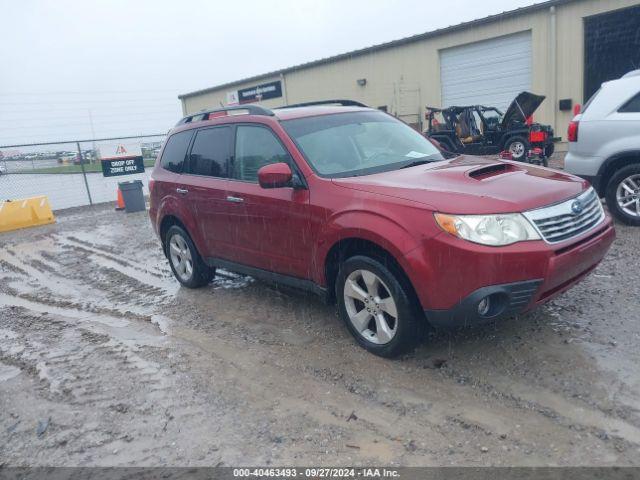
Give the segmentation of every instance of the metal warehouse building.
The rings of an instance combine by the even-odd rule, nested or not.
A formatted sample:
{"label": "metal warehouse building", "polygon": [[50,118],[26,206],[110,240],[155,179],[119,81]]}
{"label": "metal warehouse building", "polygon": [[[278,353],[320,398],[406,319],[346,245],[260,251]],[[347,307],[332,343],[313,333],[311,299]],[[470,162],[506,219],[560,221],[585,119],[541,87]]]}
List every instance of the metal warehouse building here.
{"label": "metal warehouse building", "polygon": [[421,130],[426,106],[443,107],[454,105],[483,104],[504,109],[519,92],[527,90],[547,97],[535,115],[535,120],[553,126],[557,136],[565,137],[567,125],[572,116],[573,105],[586,101],[603,82],[640,67],[640,0],[553,0],[449,27],[220,85],[179,96],[185,114],[232,104],[258,102],[267,107],[325,99],[349,98],[385,110]]}

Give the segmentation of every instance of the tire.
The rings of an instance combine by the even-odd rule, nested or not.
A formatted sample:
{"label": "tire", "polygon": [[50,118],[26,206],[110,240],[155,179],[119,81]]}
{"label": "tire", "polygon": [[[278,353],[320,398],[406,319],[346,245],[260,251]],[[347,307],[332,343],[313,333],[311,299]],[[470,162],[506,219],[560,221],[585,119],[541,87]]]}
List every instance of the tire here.
{"label": "tire", "polygon": [[527,153],[530,149],[530,144],[524,137],[520,136],[516,136],[509,138],[505,144],[505,150],[509,151],[512,155],[512,159],[516,161],[526,161]]}
{"label": "tire", "polygon": [[[407,282],[400,273],[394,272],[378,261],[366,256],[355,256],[348,259],[340,266],[336,283],[336,294],[338,313],[357,342],[368,351],[381,357],[392,358],[413,349],[422,338],[426,325],[426,320]],[[372,285],[377,285],[377,296],[375,290]]]}
{"label": "tire", "polygon": [[552,142],[544,147],[544,152],[546,157],[551,157],[555,151],[555,146]]}
{"label": "tire", "polygon": [[[640,164],[633,164],[625,167],[619,170],[611,177],[606,186],[605,195],[607,206],[614,217],[623,223],[634,226],[640,226]],[[624,203],[633,201],[630,205],[624,206]],[[628,198],[625,202],[623,199],[625,193]],[[633,189],[634,193],[628,191]]]}
{"label": "tire", "polygon": [[215,270],[205,264],[187,232],[179,226],[173,225],[168,230],[165,236],[165,243],[166,255],[174,275],[181,284],[188,288],[199,288],[208,284],[215,274]]}

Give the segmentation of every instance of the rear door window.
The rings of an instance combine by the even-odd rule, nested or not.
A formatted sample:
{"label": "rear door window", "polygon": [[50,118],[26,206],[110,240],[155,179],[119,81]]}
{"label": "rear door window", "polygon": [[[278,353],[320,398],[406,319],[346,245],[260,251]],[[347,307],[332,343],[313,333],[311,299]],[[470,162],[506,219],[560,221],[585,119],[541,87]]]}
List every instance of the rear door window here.
{"label": "rear door window", "polygon": [[192,129],[171,135],[167,140],[160,163],[162,168],[175,173],[182,173],[187,150],[193,133]]}
{"label": "rear door window", "polygon": [[253,182],[258,182],[258,177],[257,173],[260,168],[266,165],[281,162],[287,163],[291,166],[293,162],[288,152],[272,132],[265,127],[249,126],[242,125],[237,127],[235,149],[235,155],[233,163],[233,178],[244,181]]}
{"label": "rear door window", "polygon": [[192,146],[186,171],[191,174],[216,177],[221,178],[228,178],[228,166],[231,153],[231,146],[232,130],[230,126],[225,126],[198,130]]}
{"label": "rear door window", "polygon": [[640,92],[639,92],[620,108],[618,111],[624,113],[635,113],[640,112]]}

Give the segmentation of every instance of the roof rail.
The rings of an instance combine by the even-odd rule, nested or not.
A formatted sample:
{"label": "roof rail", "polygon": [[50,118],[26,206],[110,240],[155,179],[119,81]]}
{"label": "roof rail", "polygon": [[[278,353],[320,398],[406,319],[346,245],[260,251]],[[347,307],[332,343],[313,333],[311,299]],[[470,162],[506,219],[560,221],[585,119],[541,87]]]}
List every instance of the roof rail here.
{"label": "roof rail", "polygon": [[320,105],[336,105],[347,106],[368,107],[368,106],[359,102],[353,100],[343,99],[335,99],[333,100],[328,100],[316,101],[294,104],[278,107],[282,109],[287,108],[291,108],[311,106]]}
{"label": "roof rail", "polygon": [[226,114],[227,112],[240,111],[246,111],[248,114],[253,115],[274,116],[274,113],[270,109],[257,105],[252,104],[250,105],[239,105],[224,107],[217,109],[206,110],[194,113],[183,117],[176,125],[186,124],[209,119],[220,115],[215,115],[211,116],[210,114]]}

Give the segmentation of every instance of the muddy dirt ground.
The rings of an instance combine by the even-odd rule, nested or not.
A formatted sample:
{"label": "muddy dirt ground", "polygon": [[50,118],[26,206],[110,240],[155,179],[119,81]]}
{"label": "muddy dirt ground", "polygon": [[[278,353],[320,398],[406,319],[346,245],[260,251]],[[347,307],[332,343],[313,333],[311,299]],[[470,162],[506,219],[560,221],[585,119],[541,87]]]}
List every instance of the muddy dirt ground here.
{"label": "muddy dirt ground", "polygon": [[394,361],[378,358],[357,347],[333,311],[314,297],[231,274],[220,275],[207,287],[196,291],[180,288],[171,275],[145,213],[129,214],[114,212],[110,205],[65,212],[54,225],[0,235],[0,464],[11,465],[451,465],[640,465],[640,264],[636,261],[640,245],[639,231],[618,224],[618,237],[608,257],[588,279],[540,310],[500,323],[479,328],[435,333],[413,353]]}

